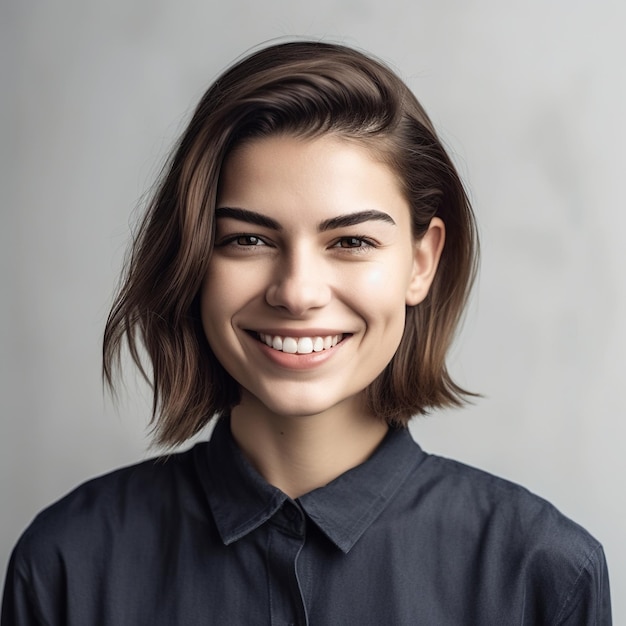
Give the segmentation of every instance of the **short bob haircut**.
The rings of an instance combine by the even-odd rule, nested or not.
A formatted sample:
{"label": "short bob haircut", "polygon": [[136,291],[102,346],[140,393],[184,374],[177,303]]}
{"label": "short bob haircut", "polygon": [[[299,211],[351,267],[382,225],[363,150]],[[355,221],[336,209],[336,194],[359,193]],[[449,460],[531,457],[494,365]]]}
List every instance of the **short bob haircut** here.
{"label": "short bob haircut", "polygon": [[[216,200],[222,165],[232,149],[254,139],[281,134],[311,139],[329,133],[361,144],[394,171],[411,208],[413,238],[420,239],[434,216],[440,217],[446,225],[446,240],[436,276],[426,299],[416,306],[407,307],[404,333],[398,350],[384,371],[366,389],[368,405],[374,415],[396,426],[405,426],[413,415],[426,413],[431,409],[462,404],[471,394],[452,381],[444,360],[462,314],[477,267],[478,247],[474,216],[461,181],[428,116],[405,84],[384,64],[348,47],[327,43],[298,41],[269,46],[239,61],[216,80],[202,98],[166,166],[135,237],[117,295],[106,323],[103,350],[103,375],[110,388],[114,388],[114,371],[119,367],[124,340],[136,365],[152,385],[155,444],[171,446],[184,442],[216,416],[226,415],[240,400],[239,386],[215,358],[204,335],[200,318],[200,290],[210,261],[214,234]],[[151,363],[151,374],[146,371],[142,357],[142,344]]]}

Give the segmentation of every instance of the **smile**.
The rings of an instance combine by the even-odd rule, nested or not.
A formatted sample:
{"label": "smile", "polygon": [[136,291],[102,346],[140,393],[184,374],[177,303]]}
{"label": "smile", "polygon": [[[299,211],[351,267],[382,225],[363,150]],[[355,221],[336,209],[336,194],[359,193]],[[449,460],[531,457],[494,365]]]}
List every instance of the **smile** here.
{"label": "smile", "polygon": [[261,333],[256,334],[261,341],[274,350],[290,354],[309,354],[315,352],[321,352],[334,347],[344,338],[343,334],[325,336],[295,337],[272,335]]}

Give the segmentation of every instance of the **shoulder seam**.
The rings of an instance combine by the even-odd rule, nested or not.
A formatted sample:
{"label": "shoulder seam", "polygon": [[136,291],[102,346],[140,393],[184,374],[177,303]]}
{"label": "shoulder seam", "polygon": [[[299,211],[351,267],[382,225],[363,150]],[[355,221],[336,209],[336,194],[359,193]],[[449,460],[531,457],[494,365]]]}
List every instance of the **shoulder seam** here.
{"label": "shoulder seam", "polygon": [[555,624],[562,624],[569,615],[576,605],[573,601],[578,594],[582,582],[583,576],[587,571],[591,572],[597,568],[588,566],[598,563],[598,555],[602,550],[602,544],[597,544],[594,550],[586,558],[581,565],[580,570],[574,582],[570,591],[566,596],[560,609],[556,616]]}

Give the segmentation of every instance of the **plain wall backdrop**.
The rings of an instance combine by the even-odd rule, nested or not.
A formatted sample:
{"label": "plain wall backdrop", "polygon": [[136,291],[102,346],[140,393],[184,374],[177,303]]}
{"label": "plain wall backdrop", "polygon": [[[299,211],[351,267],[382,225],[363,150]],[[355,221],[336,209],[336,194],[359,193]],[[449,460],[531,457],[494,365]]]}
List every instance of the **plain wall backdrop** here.
{"label": "plain wall backdrop", "polygon": [[10,0],[1,4],[0,45],[2,92],[0,268],[2,299],[0,326],[0,565],[4,568],[14,543],[36,512],[88,478],[147,457],[148,396],[131,372],[118,409],[103,393],[100,377],[101,334],[138,206],[202,92],[221,70],[248,49],[271,38],[296,36],[342,42],[365,49],[391,64],[409,84],[432,117],[466,181],[479,220],[483,251],[481,272],[465,324],[450,363],[461,384],[485,395],[472,408],[415,419],[411,431],[426,450],[459,459],[520,483],[548,499],[604,542],[611,576],[615,623],[626,623],[625,461],[626,313],[626,214],[624,196],[626,128],[625,38],[626,4],[608,1],[557,0],[520,2],[425,0],[376,2],[369,0],[266,1]]}

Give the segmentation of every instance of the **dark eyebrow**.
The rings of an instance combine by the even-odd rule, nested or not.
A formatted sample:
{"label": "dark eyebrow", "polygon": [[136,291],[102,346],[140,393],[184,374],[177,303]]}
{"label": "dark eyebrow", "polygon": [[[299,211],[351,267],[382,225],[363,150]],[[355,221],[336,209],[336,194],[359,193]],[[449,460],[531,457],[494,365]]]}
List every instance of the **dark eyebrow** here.
{"label": "dark eyebrow", "polygon": [[216,218],[230,218],[278,231],[282,231],[282,226],[275,220],[256,212],[241,208],[225,207],[220,207],[216,209],[215,214]]}
{"label": "dark eyebrow", "polygon": [[396,224],[392,217],[386,213],[374,210],[369,210],[360,212],[350,213],[325,220],[317,227],[320,232],[339,228],[352,226],[369,221],[384,221],[396,226]]}
{"label": "dark eyebrow", "polygon": [[[369,210],[342,215],[325,220],[320,223],[318,227],[319,232],[357,225],[370,221],[383,221],[395,225],[397,225],[390,215],[381,211]],[[257,225],[277,231],[281,231],[282,227],[279,222],[262,214],[246,209],[230,207],[218,207],[215,213],[216,218],[230,218]]]}

